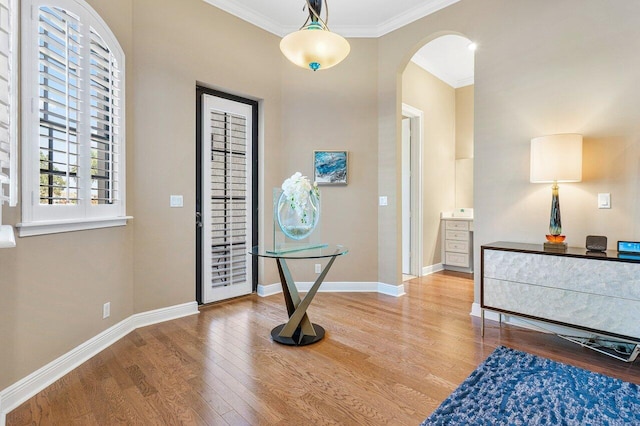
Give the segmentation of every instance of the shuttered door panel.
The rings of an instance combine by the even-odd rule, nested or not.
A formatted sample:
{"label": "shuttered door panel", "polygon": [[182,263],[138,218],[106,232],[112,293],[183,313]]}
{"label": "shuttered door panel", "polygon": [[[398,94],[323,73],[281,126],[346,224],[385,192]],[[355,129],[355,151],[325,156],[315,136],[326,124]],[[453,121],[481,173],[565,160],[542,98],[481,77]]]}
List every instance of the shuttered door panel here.
{"label": "shuttered door panel", "polygon": [[251,106],[205,95],[204,133],[203,154],[204,162],[203,173],[205,196],[210,208],[203,210],[205,247],[203,251],[205,258],[204,266],[203,299],[205,303],[251,293],[251,259],[247,253],[250,248],[251,228],[250,160]]}
{"label": "shuttered door panel", "polygon": [[60,8],[39,7],[39,119],[40,205],[48,204],[77,205],[80,198],[80,190],[78,177],[79,157],[79,131],[78,124],[80,115],[81,55],[82,36],[79,18]]}

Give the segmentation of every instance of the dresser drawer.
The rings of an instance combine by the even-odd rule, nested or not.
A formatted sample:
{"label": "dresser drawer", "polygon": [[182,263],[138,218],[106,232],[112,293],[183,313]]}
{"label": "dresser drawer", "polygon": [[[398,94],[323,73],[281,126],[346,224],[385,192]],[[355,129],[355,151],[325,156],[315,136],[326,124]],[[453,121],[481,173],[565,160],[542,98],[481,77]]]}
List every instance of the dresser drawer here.
{"label": "dresser drawer", "polygon": [[448,230],[461,230],[468,231],[469,229],[469,221],[453,220],[449,220],[445,222],[445,228]]}
{"label": "dresser drawer", "polygon": [[465,267],[469,267],[469,254],[454,253],[448,252],[445,255],[445,264],[453,266]]}
{"label": "dresser drawer", "polygon": [[464,253],[467,254],[469,253],[469,242],[467,241],[445,240],[445,251],[448,252]]}
{"label": "dresser drawer", "polygon": [[446,230],[445,235],[445,239],[447,240],[468,241],[469,241],[469,233],[468,231]]}

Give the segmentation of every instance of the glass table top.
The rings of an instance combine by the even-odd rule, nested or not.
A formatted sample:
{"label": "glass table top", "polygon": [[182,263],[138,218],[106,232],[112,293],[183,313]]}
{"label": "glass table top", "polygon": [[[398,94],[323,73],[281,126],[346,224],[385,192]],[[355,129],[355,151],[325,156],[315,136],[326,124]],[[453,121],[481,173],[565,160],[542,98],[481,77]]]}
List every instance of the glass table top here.
{"label": "glass table top", "polygon": [[343,255],[348,253],[348,248],[342,245],[328,244],[316,244],[314,245],[297,245],[285,246],[275,250],[271,247],[265,248],[258,246],[254,246],[249,253],[256,256],[272,258],[297,259],[302,259],[325,258]]}

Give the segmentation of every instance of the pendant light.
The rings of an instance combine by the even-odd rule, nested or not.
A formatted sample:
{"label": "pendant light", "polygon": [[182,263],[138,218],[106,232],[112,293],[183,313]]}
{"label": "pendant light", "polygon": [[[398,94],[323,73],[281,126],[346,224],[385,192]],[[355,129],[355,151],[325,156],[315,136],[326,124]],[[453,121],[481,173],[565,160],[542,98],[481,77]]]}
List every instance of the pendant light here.
{"label": "pendant light", "polygon": [[[315,71],[327,69],[340,63],[350,53],[350,46],[346,39],[335,33],[331,32],[327,26],[328,16],[328,9],[326,0],[306,0],[309,16],[299,31],[288,34],[280,41],[280,49],[287,59],[298,66]],[[323,1],[325,5],[325,20],[320,17]]]}

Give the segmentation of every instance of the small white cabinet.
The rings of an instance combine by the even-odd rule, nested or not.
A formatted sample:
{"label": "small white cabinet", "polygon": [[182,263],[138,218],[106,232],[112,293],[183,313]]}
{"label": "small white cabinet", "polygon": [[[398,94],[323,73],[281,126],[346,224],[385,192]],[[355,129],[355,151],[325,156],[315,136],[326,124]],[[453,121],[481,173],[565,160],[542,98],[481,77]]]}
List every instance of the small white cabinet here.
{"label": "small white cabinet", "polygon": [[444,269],[472,273],[473,271],[473,221],[468,218],[443,218],[441,222],[441,228],[443,237],[442,252],[442,260]]}

